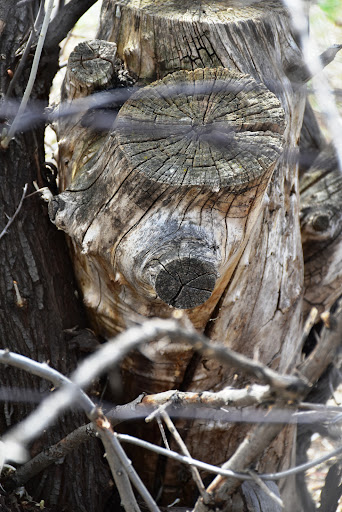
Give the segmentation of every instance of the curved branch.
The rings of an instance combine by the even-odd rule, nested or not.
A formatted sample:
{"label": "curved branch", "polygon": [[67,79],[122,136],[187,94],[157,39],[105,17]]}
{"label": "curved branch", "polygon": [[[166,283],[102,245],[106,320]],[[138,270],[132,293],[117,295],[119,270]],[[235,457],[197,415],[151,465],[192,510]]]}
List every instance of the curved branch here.
{"label": "curved branch", "polygon": [[[62,386],[61,390],[48,397],[38,408],[39,414],[35,411],[31,416],[12,429],[10,433],[3,436],[4,459],[23,459],[23,443],[26,443],[44,430],[44,420],[51,424],[51,401],[54,402],[59,412],[71,405],[71,400],[78,398],[82,407],[89,419],[91,419],[106,450],[108,460],[113,477],[126,511],[141,512],[135,498],[130,481],[133,483],[144,499],[150,511],[154,512],[159,511],[154,501],[136,473],[131,468],[131,463],[121,447],[112,430],[107,428],[110,424],[93,402],[76,384],[56,370],[44,363],[40,363],[21,355],[12,353],[7,350],[0,350],[0,363],[7,364],[23,370],[50,381],[56,386]],[[32,426],[33,432],[29,431]]]}
{"label": "curved branch", "polygon": [[41,30],[39,35],[37,47],[35,53],[29,78],[26,88],[17,113],[7,134],[1,142],[1,146],[5,149],[8,147],[9,143],[14,136],[18,128],[19,123],[22,115],[25,110],[31,94],[36,77],[43,47],[53,6],[53,0],[49,0],[49,2],[45,13],[43,22]]}
{"label": "curved branch", "polygon": [[[126,434],[115,434],[119,440],[141,447],[181,462],[187,465],[191,465],[215,474],[241,480],[254,480],[254,476],[249,475],[248,473],[236,472],[231,470],[205,463],[187,456],[182,455],[178,453]],[[283,478],[305,471],[330,459],[338,455],[342,452],[342,446],[339,446],[338,448],[321,457],[307,463],[280,472],[259,474],[257,476],[263,480],[272,480],[276,481]]]}
{"label": "curved branch", "polygon": [[58,45],[67,35],[79,19],[97,0],[71,0],[59,10],[57,14],[50,24],[44,46],[46,51],[54,50]]}

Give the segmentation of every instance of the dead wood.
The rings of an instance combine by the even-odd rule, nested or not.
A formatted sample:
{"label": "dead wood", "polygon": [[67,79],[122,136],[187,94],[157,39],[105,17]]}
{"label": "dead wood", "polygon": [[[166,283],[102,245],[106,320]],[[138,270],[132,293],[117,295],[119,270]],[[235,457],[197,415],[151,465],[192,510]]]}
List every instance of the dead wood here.
{"label": "dead wood", "polygon": [[[283,372],[291,370],[300,354],[301,309],[303,262],[300,240],[297,172],[294,154],[301,127],[306,96],[303,87],[293,88],[284,70],[301,58],[287,14],[279,1],[255,3],[241,9],[234,2],[228,10],[222,1],[201,2],[201,8],[190,2],[106,1],[103,5],[99,37],[117,44],[117,56],[140,85],[150,83],[131,97],[113,122],[112,132],[88,153],[70,151],[81,139],[78,124],[65,138],[62,124],[59,129],[62,156],[72,152],[73,163],[61,169],[66,189],[52,202],[51,211],[56,225],[67,232],[71,239],[75,270],[94,326],[101,335],[108,336],[152,316],[168,318],[180,308],[196,328],[205,332],[213,343],[220,343],[250,356],[256,355],[263,363]],[[126,399],[133,398],[142,391],[153,393],[177,388],[183,391],[217,390],[229,385],[244,386],[248,380],[218,362],[195,355],[187,345],[155,342],[148,351],[129,354],[122,366]],[[191,454],[217,464],[228,460],[249,429],[188,422],[177,426]],[[191,503],[192,493],[187,474],[180,472],[175,463],[149,456],[148,462],[140,458],[145,478],[156,491],[162,485],[166,504],[179,496],[179,482],[183,482],[182,503]],[[278,437],[259,468],[285,467],[291,462],[293,429],[289,428]],[[90,136],[84,131],[82,141],[86,147]],[[145,436],[155,439],[155,430]]]}
{"label": "dead wood", "polygon": [[305,267],[305,287],[303,312],[306,317],[312,307],[316,307],[320,313],[329,310],[341,293],[342,279],[342,261],[341,257],[342,231],[342,176],[338,166],[337,159],[332,145],[329,145],[321,151],[310,168],[303,175],[300,183],[301,201],[301,209],[300,218]]}

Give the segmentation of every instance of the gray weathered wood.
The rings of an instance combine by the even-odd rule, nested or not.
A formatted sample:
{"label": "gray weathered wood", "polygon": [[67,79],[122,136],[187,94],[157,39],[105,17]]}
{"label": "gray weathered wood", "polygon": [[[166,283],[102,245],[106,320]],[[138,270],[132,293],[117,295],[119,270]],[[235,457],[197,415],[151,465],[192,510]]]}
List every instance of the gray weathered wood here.
{"label": "gray weathered wood", "polygon": [[[248,512],[282,512],[282,507],[277,503],[268,495],[266,493],[258,484],[254,482],[247,481],[242,484],[242,493],[246,501],[247,507]],[[280,497],[278,489],[276,483],[272,481],[267,481],[269,482],[265,482],[270,491],[274,493],[278,497]]]}
{"label": "gray weathered wood", "polygon": [[[116,296],[115,303],[141,314],[154,303],[160,308],[158,297],[173,307],[187,309],[196,307],[212,298],[206,306],[207,311],[215,304],[217,296],[226,284],[231,262],[244,247],[261,207],[263,195],[275,165],[282,151],[284,124],[284,113],[276,96],[251,77],[220,68],[216,70],[179,71],[138,91],[121,108],[112,133],[106,140],[91,179],[85,170],[76,174],[69,188],[54,201],[51,207],[56,225],[65,230],[90,258],[101,272],[101,285],[110,287],[118,272],[133,290],[123,300]],[[111,297],[102,297],[103,307],[99,307],[95,296],[95,303],[88,302],[88,306],[96,310],[97,324],[106,337],[118,328],[116,315],[109,330],[106,302]],[[93,292],[95,279],[91,277],[85,301]],[[65,169],[61,167],[63,183],[71,179],[67,175],[63,180]],[[171,197],[174,205],[171,209],[165,208]],[[96,253],[108,261],[106,267]],[[103,172],[104,164],[112,172]],[[105,232],[100,228],[105,225],[110,226]],[[210,220],[206,212],[210,208]]]}
{"label": "gray weathered wood", "polygon": [[305,267],[305,290],[303,312],[306,317],[312,307],[316,307],[320,313],[329,309],[341,294],[342,286],[342,179],[333,146],[329,144],[318,156],[312,165],[302,177],[300,186],[301,194],[301,225]]}
{"label": "gray weathered wood", "polygon": [[[303,264],[299,224],[299,195],[296,163],[293,155],[299,138],[305,102],[305,90],[300,87],[293,88],[283,69],[302,57],[291,32],[290,20],[280,1],[267,1],[242,6],[217,0],[200,2],[135,0],[104,0],[99,37],[117,43],[117,56],[123,60],[128,70],[143,85],[159,78],[164,80],[138,93],[122,108],[112,133],[105,138],[97,154],[84,163],[76,158],[74,177],[52,207],[56,224],[71,235],[75,269],[93,324],[99,333],[108,336],[150,316],[167,317],[173,315],[179,291],[170,290],[170,280],[179,260],[178,274],[185,258],[205,263],[215,284],[205,285],[211,297],[203,303],[185,310],[184,316],[210,337],[213,343],[220,343],[251,356],[255,354],[263,362],[280,371],[289,371],[298,350],[303,284]],[[124,360],[122,370],[127,400],[143,391],[155,393],[166,389],[216,390],[228,385],[244,386],[247,381],[220,363],[194,356],[190,348],[181,343],[171,345],[164,340],[151,345],[148,353],[132,353]],[[193,107],[193,94],[184,101],[184,82],[205,84],[205,73],[227,73],[231,77],[242,75],[253,84],[252,91],[261,88],[283,114],[285,131],[282,139],[281,116],[273,117],[274,107],[265,115],[261,102],[247,98],[240,124],[227,118],[219,129],[194,123],[187,114]],[[183,425],[182,434],[191,454],[217,464],[229,458],[249,430],[249,426],[195,424]],[[188,147],[209,147],[226,166],[225,181],[219,183],[218,173],[209,176],[209,186],[200,172],[191,173],[185,165],[182,176],[170,183],[172,166],[162,168],[167,151],[175,149],[164,143],[171,130],[171,137],[179,139],[175,162]],[[163,484],[165,504],[180,496],[187,505],[193,498],[191,485],[180,485],[179,469],[172,461],[160,466],[153,455],[141,467],[151,488]],[[260,463],[260,469],[285,467],[291,462],[293,431],[292,427],[280,434]],[[254,119],[249,129],[242,128],[249,111],[260,107],[261,125]],[[236,157],[229,152],[235,147],[245,148],[246,138],[253,139],[255,152],[248,150],[248,158],[239,148]],[[178,102],[185,114],[174,124],[172,114]],[[262,163],[254,177],[248,172],[256,160]],[[177,94],[171,82],[176,78],[182,86]],[[133,104],[140,98],[147,103],[142,110]],[[61,151],[61,159],[72,143],[70,137]],[[180,80],[172,72],[179,71],[189,78]],[[168,282],[163,281],[165,269],[172,271]],[[149,431],[148,437],[155,441],[155,431]],[[235,91],[237,103],[243,94]],[[220,105],[232,104],[227,97]],[[199,96],[207,96],[200,87]]]}
{"label": "gray weathered wood", "polygon": [[[198,70],[192,72],[180,71],[135,93],[121,109],[115,124],[114,138],[122,155],[122,162],[112,175],[113,181],[128,169],[132,170],[126,180],[125,187],[132,182],[134,191],[130,198],[137,205],[144,204],[149,212],[131,230],[126,238],[117,245],[117,266],[138,292],[137,274],[143,283],[151,285],[161,299],[173,307],[185,309],[192,308],[206,302],[214,291],[216,279],[224,276],[225,266],[229,264],[229,260],[244,242],[251,229],[271,173],[282,150],[282,133],[284,129],[284,114],[276,97],[250,77],[224,70]],[[152,187],[171,196],[176,205],[178,197],[183,197],[182,203],[171,209],[164,221],[158,201],[154,206],[150,193]],[[240,228],[240,235],[234,230],[233,237],[219,226],[230,218],[236,218],[236,228]],[[209,226],[203,219],[203,209],[211,207],[211,220]],[[127,200],[118,192],[115,199],[123,206]],[[139,190],[133,185],[140,181],[141,185]],[[137,303],[133,305],[137,312],[141,308]],[[126,213],[126,230],[130,213]],[[112,231],[111,236],[123,235]],[[226,254],[219,253],[221,247]]]}
{"label": "gray weathered wood", "polygon": [[66,74],[66,78],[63,83],[64,89],[62,93],[62,99],[66,98],[71,99],[87,96],[95,90],[99,90],[102,86],[109,87],[112,83],[115,84],[118,72],[121,67],[121,61],[116,58],[116,44],[98,40],[93,40],[90,42],[81,42],[77,47],[76,51],[71,52],[68,62]]}

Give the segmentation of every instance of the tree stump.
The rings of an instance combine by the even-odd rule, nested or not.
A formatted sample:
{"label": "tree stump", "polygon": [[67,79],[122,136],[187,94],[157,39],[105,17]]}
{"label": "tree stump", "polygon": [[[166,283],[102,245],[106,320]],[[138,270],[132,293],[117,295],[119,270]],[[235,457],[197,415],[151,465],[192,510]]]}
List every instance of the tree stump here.
{"label": "tree stump", "polygon": [[[147,317],[169,317],[178,310],[211,340],[239,351],[283,372],[290,371],[299,353],[303,282],[303,262],[300,238],[296,154],[305,103],[305,88],[292,85],[284,70],[301,58],[287,13],[279,1],[264,1],[239,8],[238,2],[204,1],[199,5],[185,1],[104,0],[99,37],[116,43],[118,56],[140,85],[148,85],[132,95],[119,112],[111,133],[102,139],[101,148],[86,162],[76,155],[72,177],[66,168],[62,180],[69,185],[52,203],[50,210],[56,225],[69,234],[75,270],[93,325],[101,335],[108,337]],[[148,349],[130,354],[122,364],[126,401],[143,391],[156,393],[168,389],[195,390],[217,390],[229,385],[244,386],[249,381],[219,362],[200,358],[182,342],[171,344],[164,340],[150,344]],[[248,431],[249,426],[219,425],[188,421],[181,433],[192,455],[217,464],[228,459]],[[188,475],[172,462],[145,453],[136,467],[156,493],[162,485],[164,502],[169,503],[178,496],[186,506],[192,504],[193,492]],[[288,427],[268,449],[258,468],[272,471],[290,464],[294,427]],[[67,141],[61,125],[58,136],[65,139],[59,155],[61,159],[74,142],[72,129]],[[155,441],[155,431],[148,435]]]}

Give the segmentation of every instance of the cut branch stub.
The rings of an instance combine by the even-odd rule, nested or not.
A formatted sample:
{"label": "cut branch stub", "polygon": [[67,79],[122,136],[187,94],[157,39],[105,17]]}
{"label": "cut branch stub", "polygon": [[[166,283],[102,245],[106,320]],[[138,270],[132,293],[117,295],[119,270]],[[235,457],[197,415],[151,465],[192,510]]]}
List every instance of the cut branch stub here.
{"label": "cut branch stub", "polygon": [[[87,304],[96,310],[97,322],[101,321],[102,306],[108,333],[108,312],[113,310],[113,304],[123,301],[129,308],[144,314],[160,314],[161,301],[175,308],[192,309],[206,302],[209,312],[219,298],[243,250],[260,211],[264,192],[283,148],[284,112],[278,99],[263,85],[247,75],[220,68],[177,72],[136,92],[125,102],[115,121],[113,132],[104,143],[96,159],[75,167],[70,187],[56,199],[52,209],[56,225],[67,232],[75,242],[76,251],[88,258],[86,273],[80,279]],[[101,288],[97,285],[100,274]]]}
{"label": "cut branch stub", "polygon": [[320,152],[313,164],[303,176],[300,183],[301,195],[301,230],[305,267],[304,283],[305,287],[303,311],[305,316],[309,314],[311,308],[315,306],[321,313],[325,310],[330,308],[341,294],[342,276],[342,261],[341,257],[342,237],[342,179],[334,149],[330,144]]}
{"label": "cut branch stub", "polygon": [[183,259],[175,259],[161,269],[156,279],[155,285],[156,291],[160,298],[168,304],[176,308],[185,309],[193,308],[207,301],[215,287],[217,273],[214,265],[210,263],[202,261],[196,258]]}
{"label": "cut branch stub", "polygon": [[174,186],[205,186],[239,193],[255,186],[256,182],[268,181],[270,170],[279,156],[284,128],[284,113],[277,98],[267,88],[250,77],[221,68],[177,72],[135,93],[124,105],[119,114],[116,127],[118,142],[122,145],[133,169],[145,174],[149,179]]}
{"label": "cut branch stub", "polygon": [[[267,185],[272,171],[281,151],[284,115],[278,99],[263,86],[249,76],[238,74],[222,68],[177,72],[135,93],[124,105],[120,111],[115,124],[115,137],[128,162],[129,167],[149,182],[157,182],[169,188],[170,193],[176,193],[180,190],[189,191],[194,187],[203,194],[196,206],[202,208],[212,197],[211,210],[219,210],[221,214],[213,214],[216,222],[224,221],[221,215],[246,218],[258,204]],[[182,238],[165,253],[166,235],[161,237],[159,248],[146,246],[152,242],[147,232],[151,229],[151,220],[144,220],[129,237],[136,244],[136,232],[140,230],[143,234],[139,244],[144,254],[144,268],[140,273],[141,281],[151,285],[162,300],[173,307],[185,309],[196,307],[208,300],[226,261],[213,250],[209,251],[209,258],[201,258],[207,235],[201,236],[199,241],[190,238],[187,245]],[[121,258],[128,273],[127,260],[136,273],[141,266],[127,258],[127,254],[137,254],[136,248],[126,246]],[[160,263],[159,270],[151,272],[150,262],[155,267],[156,258]],[[154,228],[162,232],[166,231],[162,223],[156,222]],[[223,242],[216,239],[214,233],[214,247],[220,247]],[[178,222],[184,223],[183,213],[179,211]],[[139,204],[137,191],[133,200]],[[212,229],[219,231],[215,224]],[[201,225],[206,229],[210,226]]]}
{"label": "cut branch stub", "polygon": [[[193,0],[104,0],[102,5],[101,22],[99,37],[117,43],[119,57],[123,60],[127,69],[141,80],[151,80],[163,77],[169,73],[182,69],[192,69],[209,67],[214,68],[221,66],[228,68],[239,68],[247,71],[248,59],[253,66],[254,58],[244,56],[245,48],[238,42],[243,32],[256,46],[266,44],[274,46],[273,32],[274,22],[278,15],[283,16],[285,9],[281,1],[267,0],[260,1],[220,0],[202,0],[197,2]],[[249,51],[256,49],[250,46]]]}
{"label": "cut branch stub", "polygon": [[58,149],[59,177],[60,186],[63,190],[70,184],[79,168],[80,164],[84,165],[101,148],[104,138],[103,133],[94,126],[94,119],[90,125],[91,110],[89,111],[91,105],[96,106],[96,101],[81,100],[76,107],[72,102],[91,95],[96,91],[114,86],[118,82],[122,64],[120,60],[116,58],[116,44],[99,40],[81,42],[74,49],[70,55],[62,88],[62,99],[64,103],[59,107],[61,115],[56,125],[59,140]]}
{"label": "cut branch stub", "polygon": [[116,56],[117,44],[95,39],[79,43],[71,53],[68,62],[66,74],[66,79],[64,79],[62,97],[70,99],[83,97],[91,94],[94,90],[98,90],[102,87],[109,87],[117,78],[118,72],[121,67],[121,62]]}

